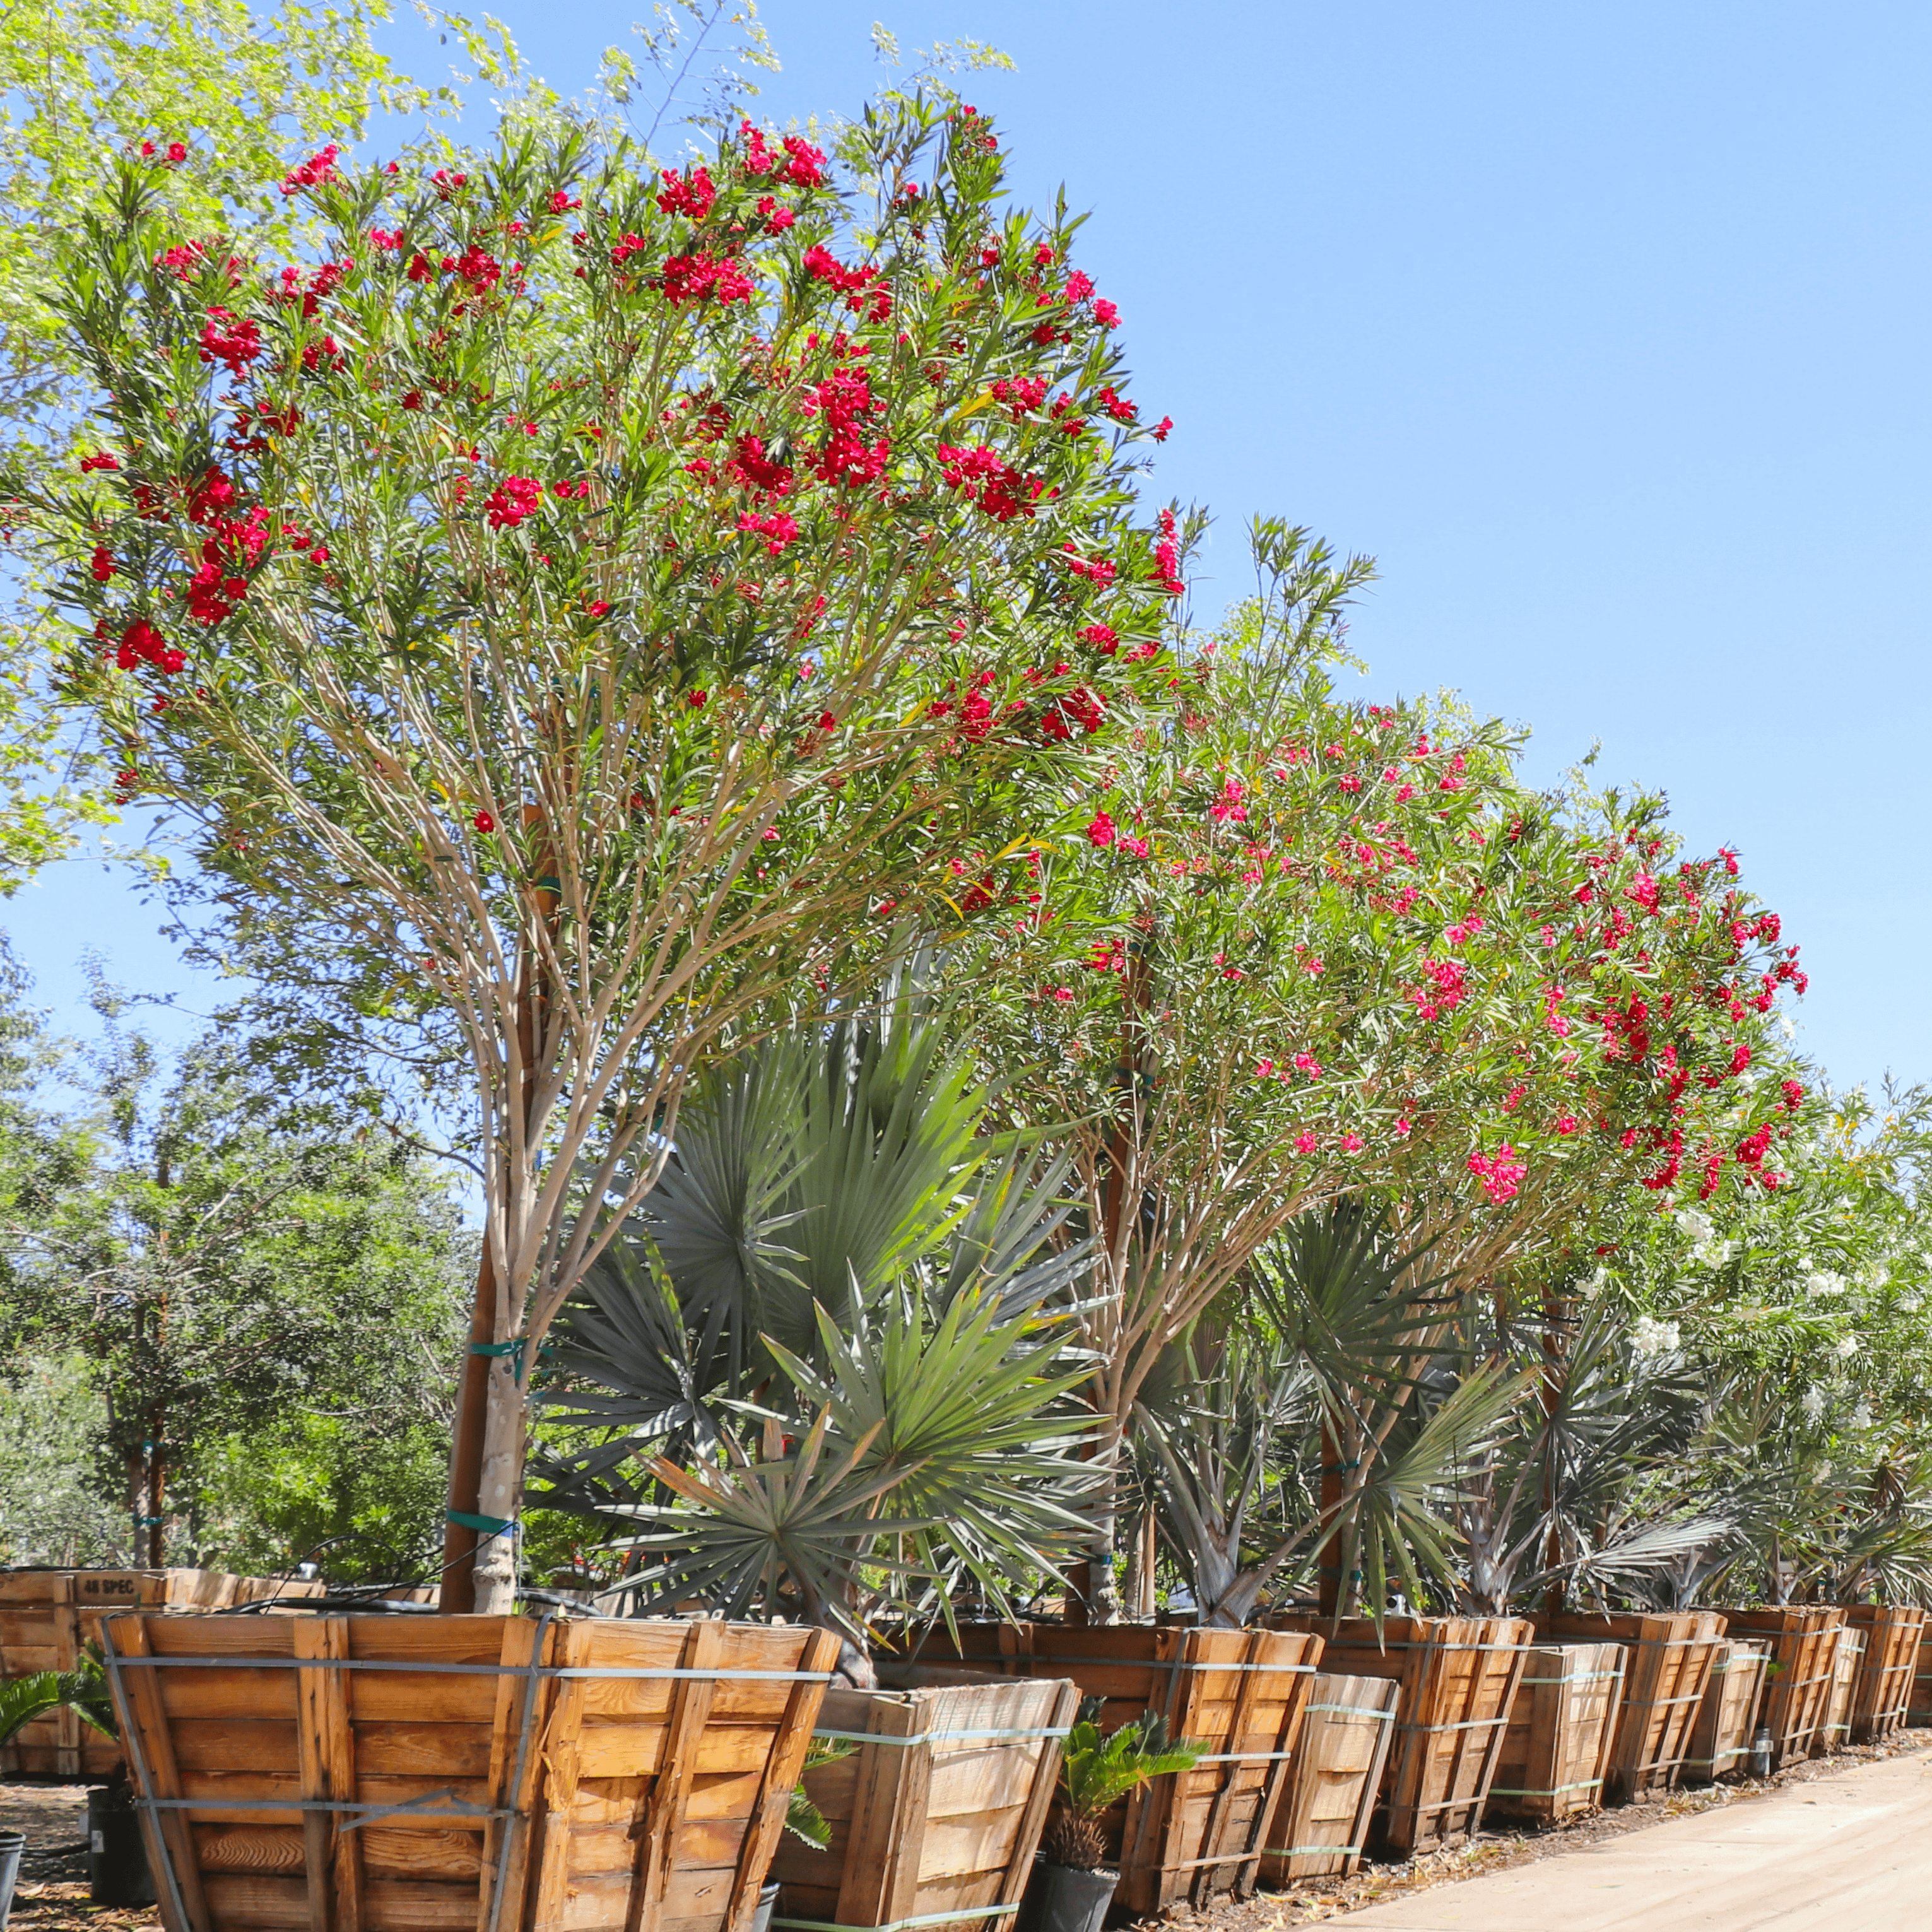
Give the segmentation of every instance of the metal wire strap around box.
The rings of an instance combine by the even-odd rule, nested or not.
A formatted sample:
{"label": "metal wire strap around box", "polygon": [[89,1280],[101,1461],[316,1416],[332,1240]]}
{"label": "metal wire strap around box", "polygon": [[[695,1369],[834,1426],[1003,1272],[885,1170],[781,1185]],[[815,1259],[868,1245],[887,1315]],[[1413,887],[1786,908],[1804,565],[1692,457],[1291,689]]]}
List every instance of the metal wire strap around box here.
{"label": "metal wire strap around box", "polygon": [[928,1744],[948,1745],[971,1742],[1005,1742],[1066,1738],[1070,1732],[1071,1726],[925,1732],[909,1736],[818,1728],[813,1732],[814,1738],[850,1742],[862,1744],[880,1744],[902,1748]]}
{"label": "metal wire strap around box", "polygon": [[863,1928],[848,1927],[833,1922],[775,1917],[770,1922],[773,1927],[788,1928],[789,1932],[910,1932],[914,1928],[964,1922],[1016,1913],[1022,1908],[1019,1901],[913,1916],[893,1921],[882,1927]]}

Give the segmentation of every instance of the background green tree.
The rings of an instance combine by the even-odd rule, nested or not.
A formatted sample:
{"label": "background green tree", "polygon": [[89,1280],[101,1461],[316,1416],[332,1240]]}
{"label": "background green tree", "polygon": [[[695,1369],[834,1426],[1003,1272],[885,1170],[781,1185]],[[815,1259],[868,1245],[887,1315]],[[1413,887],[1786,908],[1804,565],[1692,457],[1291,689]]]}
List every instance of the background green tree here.
{"label": "background green tree", "polygon": [[402,1142],[366,1126],[345,1134],[250,1082],[220,1043],[203,1043],[166,1070],[142,1036],[116,1024],[91,1062],[69,1070],[90,1088],[76,1156],[63,1164],[57,1185],[16,1203],[3,1228],[10,1291],[0,1310],[0,1350],[42,1378],[58,1376],[69,1416],[80,1370],[98,1410],[94,1453],[118,1476],[138,1558],[262,1562],[298,1542],[366,1528],[421,1564],[436,1513],[415,1492],[445,1443],[466,1274],[473,1261],[447,1180]]}

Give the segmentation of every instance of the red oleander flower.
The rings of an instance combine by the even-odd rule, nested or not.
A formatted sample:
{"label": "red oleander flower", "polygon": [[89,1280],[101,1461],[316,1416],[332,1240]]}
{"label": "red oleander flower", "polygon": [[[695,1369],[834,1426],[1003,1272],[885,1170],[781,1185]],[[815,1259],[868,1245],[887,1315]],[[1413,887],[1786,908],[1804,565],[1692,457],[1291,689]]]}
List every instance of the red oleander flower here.
{"label": "red oleander flower", "polygon": [[709,174],[701,166],[693,166],[688,181],[682,179],[676,170],[667,170],[662,176],[657,206],[665,214],[681,215],[694,222],[703,220],[709,213],[716,200],[716,190]]}
{"label": "red oleander flower", "polygon": [[484,508],[490,527],[497,530],[515,528],[537,512],[542,503],[542,486],[534,478],[512,476],[506,478],[485,500]]}

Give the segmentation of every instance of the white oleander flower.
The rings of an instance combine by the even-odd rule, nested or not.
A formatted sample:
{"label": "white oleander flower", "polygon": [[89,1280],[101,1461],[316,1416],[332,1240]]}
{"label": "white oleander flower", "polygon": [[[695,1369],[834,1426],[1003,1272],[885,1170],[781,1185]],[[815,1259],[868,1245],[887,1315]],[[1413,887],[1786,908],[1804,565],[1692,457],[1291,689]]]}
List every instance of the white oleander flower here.
{"label": "white oleander flower", "polygon": [[1676,1322],[1660,1321],[1648,1316],[1639,1316],[1631,1330],[1631,1344],[1635,1354],[1646,1358],[1673,1352],[1680,1346],[1680,1328]]}
{"label": "white oleander flower", "polygon": [[1827,1400],[1824,1390],[1814,1384],[1808,1388],[1801,1400],[1801,1406],[1808,1420],[1814,1424],[1822,1419],[1827,1406]]}
{"label": "white oleander flower", "polygon": [[1848,1358],[1858,1353],[1862,1346],[1859,1338],[1854,1335],[1846,1335],[1840,1339],[1836,1346],[1836,1352],[1840,1358]]}
{"label": "white oleander flower", "polygon": [[1778,1024],[1784,1037],[1787,1042],[1795,1039],[1796,1028],[1794,1022],[1789,1015],[1780,1015]]}
{"label": "white oleander flower", "polygon": [[1830,1270],[1811,1272],[1805,1279],[1804,1287],[1808,1296],[1814,1299],[1835,1296],[1844,1292],[1847,1285],[1843,1276]]}
{"label": "white oleander flower", "polygon": [[1714,1226],[1708,1215],[1700,1209],[1693,1208],[1680,1210],[1674,1217],[1678,1226],[1699,1246],[1708,1243],[1714,1231]]}
{"label": "white oleander flower", "polygon": [[1853,1411],[1850,1418],[1850,1426],[1856,1430],[1863,1430],[1871,1426],[1873,1418],[1872,1412],[1868,1402],[1862,1400]]}
{"label": "white oleander flower", "polygon": [[1895,1306],[1900,1312],[1907,1314],[1914,1314],[1918,1312],[1922,1305],[1922,1298],[1915,1292],[1900,1294],[1897,1298]]}

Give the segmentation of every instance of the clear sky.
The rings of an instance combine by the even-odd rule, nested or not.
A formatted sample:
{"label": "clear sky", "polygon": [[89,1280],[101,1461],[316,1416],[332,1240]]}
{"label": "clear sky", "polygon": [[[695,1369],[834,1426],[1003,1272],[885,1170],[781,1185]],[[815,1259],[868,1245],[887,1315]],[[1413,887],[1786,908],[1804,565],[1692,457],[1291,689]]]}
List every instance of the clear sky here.
{"label": "clear sky", "polygon": [[[1000,118],[1024,196],[1068,195],[1093,212],[1076,257],[1120,307],[1143,413],[1175,418],[1156,484],[1220,514],[1198,599],[1208,610],[1242,587],[1241,524],[1255,509],[1281,513],[1380,560],[1383,574],[1354,626],[1374,694],[1451,685],[1478,709],[1532,726],[1532,774],[1552,778],[1599,740],[1603,776],[1663,786],[1695,848],[1734,843],[1814,977],[1800,1040],[1840,1081],[1932,1078],[1932,1011],[1898,999],[1898,976],[1932,938],[1917,818],[1928,691],[1928,150],[1932,150],[1932,7],[1866,0],[1552,4],[1124,0],[771,0],[764,15],[783,66],[760,106],[773,118],[855,110],[878,80],[868,29],[880,16],[908,47],[967,34],[1001,46],[1018,70],[972,78],[967,97]],[[51,1001],[65,1005],[76,955],[91,944],[127,980],[184,984],[142,910],[97,868],[67,866],[0,910]],[[586,83],[603,46],[628,41],[630,4],[496,3],[532,64],[566,94]],[[394,29],[393,50],[423,74],[446,58],[411,20]]]}

